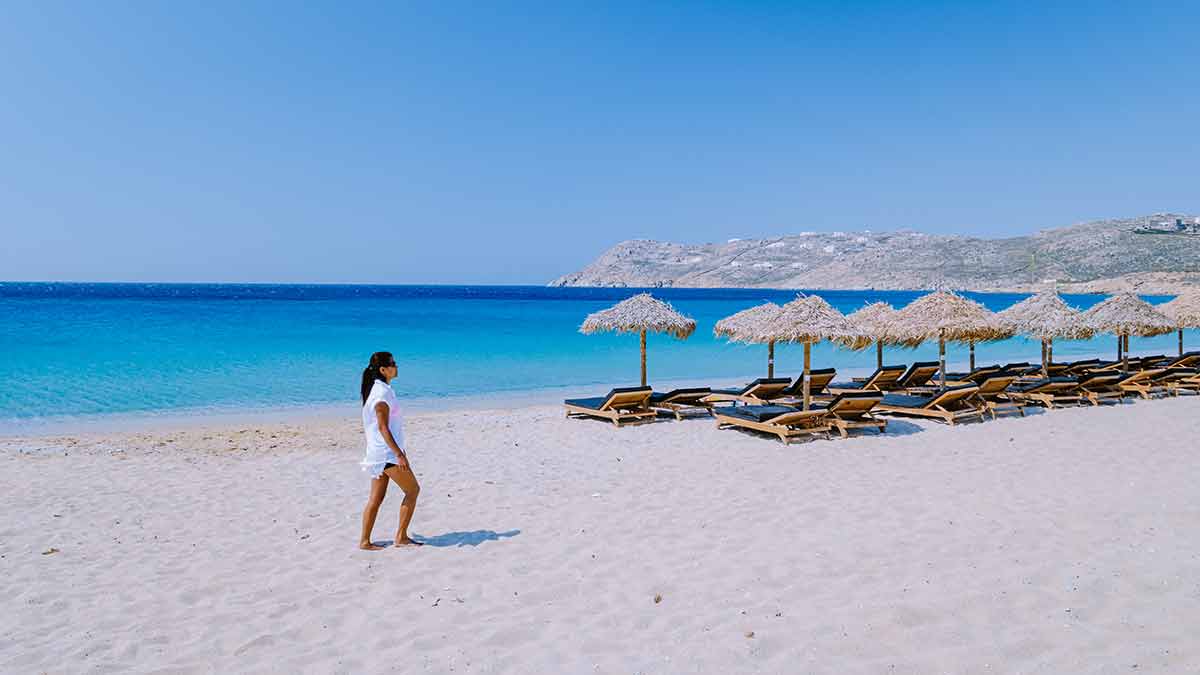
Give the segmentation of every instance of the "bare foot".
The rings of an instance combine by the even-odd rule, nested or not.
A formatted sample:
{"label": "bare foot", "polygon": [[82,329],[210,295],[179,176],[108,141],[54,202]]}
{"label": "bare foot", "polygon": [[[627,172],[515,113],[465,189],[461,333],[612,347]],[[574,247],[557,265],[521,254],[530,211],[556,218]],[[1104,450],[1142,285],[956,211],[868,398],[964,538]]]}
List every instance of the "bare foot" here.
{"label": "bare foot", "polygon": [[361,550],[373,551],[382,550],[384,547],[376,545],[370,542],[361,542],[359,546]]}
{"label": "bare foot", "polygon": [[420,542],[415,541],[407,537],[395,539],[394,545],[397,547],[406,546],[423,546],[424,544]]}

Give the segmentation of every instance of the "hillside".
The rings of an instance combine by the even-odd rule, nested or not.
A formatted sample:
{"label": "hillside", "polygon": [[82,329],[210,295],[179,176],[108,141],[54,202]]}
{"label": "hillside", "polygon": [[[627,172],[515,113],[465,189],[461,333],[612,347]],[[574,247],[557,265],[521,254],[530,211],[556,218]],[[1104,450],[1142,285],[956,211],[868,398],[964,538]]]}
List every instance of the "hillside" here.
{"label": "hillside", "polygon": [[[831,289],[925,289],[939,286],[978,291],[1027,291],[1053,278],[1061,290],[1071,292],[1106,292],[1127,288],[1146,293],[1170,293],[1182,286],[1200,286],[1200,219],[1185,214],[1156,214],[1137,218],[1105,220],[1046,230],[1031,235],[997,239],[923,234],[915,231],[805,232],[769,239],[731,240],[725,243],[687,244],[635,239],[617,244],[584,269],[552,281],[550,286],[689,287],[753,287]],[[1176,230],[1177,220],[1183,222],[1183,231]]]}

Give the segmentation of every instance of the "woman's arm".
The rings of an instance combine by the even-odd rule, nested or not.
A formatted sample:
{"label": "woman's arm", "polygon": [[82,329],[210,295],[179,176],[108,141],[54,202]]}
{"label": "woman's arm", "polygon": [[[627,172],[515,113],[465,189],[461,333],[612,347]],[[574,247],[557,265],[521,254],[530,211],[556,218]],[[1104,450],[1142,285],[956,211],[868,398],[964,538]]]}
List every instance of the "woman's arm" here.
{"label": "woman's arm", "polygon": [[386,402],[381,401],[376,404],[374,408],[377,419],[377,424],[383,438],[389,447],[397,457],[397,465],[402,468],[409,469],[409,466],[405,452],[397,444],[390,430],[389,421],[389,407]]}

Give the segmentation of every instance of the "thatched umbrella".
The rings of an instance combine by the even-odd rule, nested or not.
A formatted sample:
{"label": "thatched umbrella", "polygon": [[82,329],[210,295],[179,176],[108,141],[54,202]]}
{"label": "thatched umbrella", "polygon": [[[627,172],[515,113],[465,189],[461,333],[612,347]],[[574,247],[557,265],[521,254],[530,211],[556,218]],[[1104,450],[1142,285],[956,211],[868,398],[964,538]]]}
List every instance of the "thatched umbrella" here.
{"label": "thatched umbrella", "polygon": [[1012,335],[1011,329],[993,313],[980,304],[950,291],[939,290],[920,297],[899,311],[891,324],[889,339],[909,346],[915,346],[927,340],[937,339],[939,344],[940,384],[943,389],[946,385],[945,342],[969,342],[971,350],[971,368],[974,369],[974,344],[978,342],[1003,339]]}
{"label": "thatched umbrella", "polygon": [[867,336],[876,346],[877,368],[883,368],[883,348],[885,344],[896,344],[888,342],[888,330],[897,313],[891,305],[885,302],[876,302],[867,305],[850,314],[846,317],[854,327]]}
{"label": "thatched umbrella", "polygon": [[611,331],[619,333],[640,332],[641,369],[641,385],[646,386],[646,332],[667,333],[679,339],[686,339],[694,332],[696,325],[694,320],[679,313],[671,305],[653,297],[648,293],[643,293],[627,299],[608,309],[590,314],[584,321],[580,328],[580,332],[587,334],[603,331]]}
{"label": "thatched umbrella", "polygon": [[851,324],[844,316],[820,297],[813,295],[808,296],[800,295],[794,300],[782,306],[777,314],[768,321],[758,336],[760,340],[771,340],[804,344],[803,371],[803,409],[808,410],[810,406],[811,345],[827,339],[856,348],[869,339]]}
{"label": "thatched umbrella", "polygon": [[1160,311],[1173,321],[1178,332],[1178,346],[1180,357],[1184,352],[1183,332],[1185,328],[1200,328],[1200,291],[1191,291],[1179,295],[1173,300],[1158,307]]}
{"label": "thatched umbrella", "polygon": [[727,338],[732,341],[750,343],[761,343],[765,341],[768,345],[768,377],[774,377],[774,357],[775,339],[762,340],[761,336],[768,322],[779,314],[780,307],[774,303],[768,302],[763,304],[740,311],[717,322],[714,328],[714,335]]}
{"label": "thatched umbrella", "polygon": [[1048,365],[1053,359],[1053,340],[1058,339],[1088,339],[1094,334],[1094,330],[1084,317],[1082,312],[1071,307],[1054,291],[1046,291],[1030,297],[998,313],[999,317],[1016,333],[1021,334],[1040,340],[1042,347],[1043,374],[1048,376]]}
{"label": "thatched umbrella", "polygon": [[1128,336],[1150,337],[1171,332],[1177,328],[1174,322],[1153,306],[1128,291],[1111,297],[1092,307],[1084,313],[1085,318],[1096,331],[1115,334],[1118,338],[1118,358],[1122,360],[1123,368],[1127,368]]}

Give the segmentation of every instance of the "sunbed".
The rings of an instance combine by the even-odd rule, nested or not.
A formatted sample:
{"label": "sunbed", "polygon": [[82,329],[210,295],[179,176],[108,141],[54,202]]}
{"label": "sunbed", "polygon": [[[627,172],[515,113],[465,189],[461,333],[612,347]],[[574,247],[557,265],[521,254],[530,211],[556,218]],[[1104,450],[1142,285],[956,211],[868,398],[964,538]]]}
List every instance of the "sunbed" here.
{"label": "sunbed", "polygon": [[1200,371],[1192,368],[1168,368],[1156,376],[1154,381],[1164,387],[1168,393],[1177,396],[1184,391],[1200,395]]}
{"label": "sunbed", "polygon": [[727,402],[740,402],[748,404],[761,404],[778,397],[786,390],[791,382],[791,378],[758,378],[740,389],[730,389],[714,390],[702,400],[708,403]]}
{"label": "sunbed", "polygon": [[900,377],[892,389],[909,389],[929,386],[932,384],[931,379],[940,371],[940,363],[936,361],[928,362],[914,362]]}
{"label": "sunbed", "polygon": [[986,366],[978,367],[969,372],[959,372],[947,373],[947,382],[964,383],[968,382],[977,383],[1002,371],[1002,367],[999,365]]}
{"label": "sunbed", "polygon": [[619,427],[622,423],[648,421],[656,417],[656,412],[647,406],[653,390],[649,387],[613,388],[606,396],[589,398],[569,399],[564,401],[567,416],[592,417],[607,419]]}
{"label": "sunbed", "polygon": [[1066,404],[1079,404],[1078,379],[1069,377],[1055,377],[1012,383],[1005,393],[1014,400],[1041,404],[1048,408],[1053,408]]}
{"label": "sunbed", "polygon": [[1200,365],[1200,351],[1189,351],[1177,357],[1166,359],[1160,363],[1160,367],[1167,368],[1193,368]]}
{"label": "sunbed", "polygon": [[829,431],[831,427],[829,417],[823,409],[812,409],[805,411],[790,406],[770,405],[747,405],[743,406],[718,408],[715,412],[718,428],[732,426],[754,430],[775,435],[785,444],[789,444],[791,439]]}
{"label": "sunbed", "polygon": [[985,411],[991,414],[994,420],[1000,413],[1015,412],[1024,417],[1024,407],[1022,403],[1011,398],[1007,394],[1008,387],[1018,380],[1016,375],[1011,373],[996,375],[989,377],[978,383],[978,390],[976,394],[976,399],[983,407]]}
{"label": "sunbed", "polygon": [[831,401],[817,403],[806,412],[791,406],[773,405],[742,406],[718,409],[715,414],[718,421],[718,427],[735,426],[777,435],[785,443],[795,437],[836,429],[843,438],[848,436],[851,430],[873,428],[882,433],[886,430],[887,421],[875,417],[870,413],[883,397],[881,392],[860,392],[836,395]]}
{"label": "sunbed", "polygon": [[1082,400],[1085,400],[1096,406],[1106,402],[1120,403],[1124,395],[1121,383],[1134,376],[1135,374],[1104,370],[1087,374],[1077,378],[1076,390]]}
{"label": "sunbed", "polygon": [[1123,394],[1128,393],[1138,395],[1145,399],[1149,399],[1156,395],[1166,395],[1168,391],[1164,383],[1159,382],[1155,379],[1167,371],[1164,367],[1154,369],[1144,369],[1134,372],[1127,373],[1115,384]]}
{"label": "sunbed", "polygon": [[927,395],[887,393],[876,407],[883,413],[927,417],[938,419],[952,425],[963,419],[982,418],[983,409],[973,401],[980,388],[973,384],[954,386]]}
{"label": "sunbed", "polygon": [[666,411],[674,414],[677,419],[682,420],[684,413],[697,412],[712,415],[712,404],[704,401],[707,396],[711,394],[711,389],[707,387],[678,389],[663,393],[653,393],[649,400],[649,408]]}
{"label": "sunbed", "polygon": [[838,394],[831,401],[816,404],[817,408],[825,413],[825,422],[837,429],[843,438],[847,437],[849,430],[863,428],[875,428],[881,433],[885,432],[887,421],[874,417],[871,412],[883,398],[884,394],[880,392],[858,392]]}
{"label": "sunbed", "polygon": [[1050,377],[1059,376],[1065,374],[1069,368],[1069,364],[1052,362],[1047,364],[1045,368],[1038,366],[1033,366],[1026,370],[1033,373],[1042,373],[1044,371],[1049,374]]}
{"label": "sunbed", "polygon": [[852,382],[830,383],[827,388],[830,392],[835,393],[862,391],[882,391],[894,388],[899,378],[905,374],[906,370],[904,366],[898,365],[884,366],[876,370],[871,376],[860,382]]}
{"label": "sunbed", "polygon": [[1082,374],[1094,369],[1109,365],[1110,362],[1103,362],[1099,359],[1088,359],[1071,362],[1062,374],[1063,376]]}
{"label": "sunbed", "polygon": [[[810,397],[830,396],[827,387],[836,375],[836,368],[810,370]],[[774,401],[789,401],[802,398],[803,394],[803,375],[793,381],[791,385],[781,391],[779,396],[772,399]]]}

